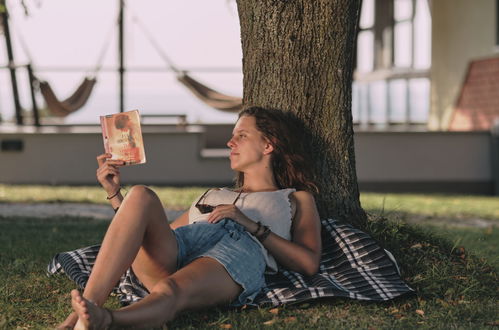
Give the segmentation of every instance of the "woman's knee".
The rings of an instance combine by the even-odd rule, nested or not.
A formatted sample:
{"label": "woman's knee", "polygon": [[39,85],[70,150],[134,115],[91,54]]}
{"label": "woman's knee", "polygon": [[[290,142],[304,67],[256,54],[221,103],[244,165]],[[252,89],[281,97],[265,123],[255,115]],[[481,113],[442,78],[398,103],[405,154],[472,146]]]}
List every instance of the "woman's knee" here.
{"label": "woman's knee", "polygon": [[156,284],[153,288],[150,293],[160,296],[164,299],[168,301],[169,310],[172,314],[172,317],[182,310],[182,307],[186,298],[186,293],[175,279],[170,276],[166,277],[158,282]]}
{"label": "woman's knee", "polygon": [[181,289],[176,280],[171,278],[172,277],[166,277],[157,282],[152,291],[153,292],[163,295],[170,296],[176,298],[180,295],[181,291]]}
{"label": "woman's knee", "polygon": [[143,202],[154,201],[159,201],[159,199],[156,193],[150,188],[144,185],[136,185],[131,188],[130,189],[126,196],[127,199],[137,199]]}

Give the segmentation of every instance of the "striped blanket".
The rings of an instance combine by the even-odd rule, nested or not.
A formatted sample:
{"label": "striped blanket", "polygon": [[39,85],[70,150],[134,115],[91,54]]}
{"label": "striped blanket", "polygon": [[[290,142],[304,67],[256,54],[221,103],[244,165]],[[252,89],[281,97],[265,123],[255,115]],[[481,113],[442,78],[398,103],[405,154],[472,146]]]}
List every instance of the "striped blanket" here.
{"label": "striped blanket", "polygon": [[[346,224],[330,219],[324,219],[322,223],[322,235],[323,249],[319,271],[315,276],[307,277],[295,272],[282,269],[276,274],[266,275],[266,284],[255,300],[256,305],[271,305],[275,306],[287,303],[300,302],[323,297],[344,297],[361,300],[382,301],[388,300],[413,291],[401,278],[397,264],[390,252],[380,247],[375,240],[365,233]],[[69,278],[76,282],[80,288],[84,288],[87,282],[98,252],[100,244],[76,250],[57,254],[48,265],[47,271],[49,275],[61,273],[66,273]],[[121,278],[114,290],[123,305],[128,305],[141,299],[149,293],[133,273],[130,268]]]}

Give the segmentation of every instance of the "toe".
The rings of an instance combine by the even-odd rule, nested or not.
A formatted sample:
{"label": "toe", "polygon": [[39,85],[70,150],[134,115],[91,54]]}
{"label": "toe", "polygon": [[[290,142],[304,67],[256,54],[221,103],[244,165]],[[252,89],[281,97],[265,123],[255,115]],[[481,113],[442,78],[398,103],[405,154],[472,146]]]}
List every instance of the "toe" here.
{"label": "toe", "polygon": [[80,299],[81,301],[81,296],[79,291],[75,289],[71,291],[71,298],[76,300]]}

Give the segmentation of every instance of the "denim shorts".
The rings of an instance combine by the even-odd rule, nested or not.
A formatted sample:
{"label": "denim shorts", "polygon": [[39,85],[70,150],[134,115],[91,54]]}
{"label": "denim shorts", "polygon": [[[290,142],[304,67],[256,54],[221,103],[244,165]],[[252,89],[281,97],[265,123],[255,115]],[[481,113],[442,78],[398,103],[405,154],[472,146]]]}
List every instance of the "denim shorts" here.
{"label": "denim shorts", "polygon": [[233,280],[243,288],[242,292],[236,300],[231,303],[231,306],[241,306],[245,304],[251,304],[253,300],[259,292],[265,283],[264,276],[266,265],[265,259],[260,246],[249,236],[250,234],[240,225],[229,219],[224,219],[216,223],[200,222],[180,227],[174,230],[177,241],[178,250],[177,263],[177,269],[180,269],[194,260],[201,257],[209,257],[214,259],[223,265]]}

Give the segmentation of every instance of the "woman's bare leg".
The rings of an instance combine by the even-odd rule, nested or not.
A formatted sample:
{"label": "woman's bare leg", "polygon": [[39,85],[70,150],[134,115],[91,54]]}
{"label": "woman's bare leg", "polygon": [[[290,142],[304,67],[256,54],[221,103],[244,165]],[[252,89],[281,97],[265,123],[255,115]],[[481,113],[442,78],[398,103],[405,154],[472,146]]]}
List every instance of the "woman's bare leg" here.
{"label": "woman's bare leg", "polygon": [[[131,265],[136,275],[149,290],[153,289],[157,282],[176,271],[177,245],[176,240],[167,220],[163,207],[156,194],[146,186],[133,186],[123,201],[118,212],[112,221],[106,233],[94,266],[83,294],[85,298],[100,306],[105,302],[114,286],[122,275]],[[59,327],[68,326],[74,326],[77,318],[74,313]]]}
{"label": "woman's bare leg", "polygon": [[[139,302],[112,312],[114,321],[113,325],[120,326],[133,326],[144,327],[159,326],[172,319],[182,310],[212,306],[233,301],[240,293],[242,289],[230,276],[222,265],[217,261],[206,256],[195,260],[172,275],[163,279],[156,284],[149,295]],[[108,326],[111,319],[110,314],[103,309],[82,298],[77,291],[72,291],[72,304],[79,317],[84,329],[95,327],[104,328]]]}

